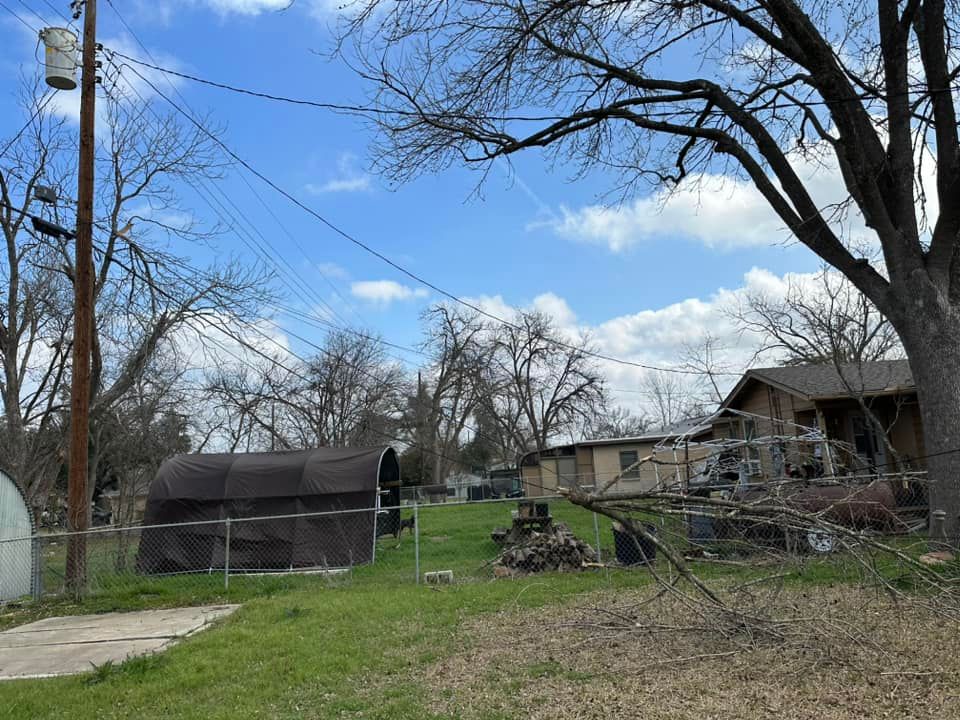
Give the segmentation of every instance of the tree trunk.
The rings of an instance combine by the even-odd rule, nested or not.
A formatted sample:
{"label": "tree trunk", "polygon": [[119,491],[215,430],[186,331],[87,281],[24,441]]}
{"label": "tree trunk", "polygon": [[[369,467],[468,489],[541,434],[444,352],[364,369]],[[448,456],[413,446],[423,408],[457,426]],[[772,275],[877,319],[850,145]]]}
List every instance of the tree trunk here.
{"label": "tree trunk", "polygon": [[[929,486],[929,507],[931,513],[941,510],[945,512],[943,535],[932,539],[942,541],[946,539],[952,546],[958,546],[960,538],[960,319],[951,317],[946,320],[917,322],[920,326],[901,333],[917,389],[922,421]],[[931,532],[939,535],[940,531],[931,518]]]}

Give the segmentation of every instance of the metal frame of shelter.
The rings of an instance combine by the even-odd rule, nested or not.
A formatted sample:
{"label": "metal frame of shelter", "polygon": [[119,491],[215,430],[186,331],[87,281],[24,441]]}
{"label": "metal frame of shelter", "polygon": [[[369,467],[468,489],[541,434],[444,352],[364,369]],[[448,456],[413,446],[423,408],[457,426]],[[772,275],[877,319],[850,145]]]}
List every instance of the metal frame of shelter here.
{"label": "metal frame of shelter", "polygon": [[[42,580],[39,574],[39,545],[37,524],[24,490],[12,475],[0,469],[0,604],[17,600],[25,596],[39,597],[42,591]],[[20,523],[13,516],[14,512],[20,516]]]}

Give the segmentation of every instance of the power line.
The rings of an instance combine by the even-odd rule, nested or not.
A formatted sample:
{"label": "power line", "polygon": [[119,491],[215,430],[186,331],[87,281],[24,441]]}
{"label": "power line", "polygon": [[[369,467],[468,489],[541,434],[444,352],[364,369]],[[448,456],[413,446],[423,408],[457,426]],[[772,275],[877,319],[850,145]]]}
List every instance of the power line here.
{"label": "power line", "polygon": [[46,19],[30,6],[25,3],[24,0],[17,0],[19,4],[25,8],[29,12],[33,14],[41,23],[41,27],[45,27],[47,23]]}
{"label": "power line", "polygon": [[[423,113],[399,110],[384,110],[372,107],[324,102],[300,98],[295,98],[253,90],[211,80],[168,68],[133,57],[115,50],[110,51],[118,57],[146,68],[172,76],[235,93],[282,103],[334,111],[362,114],[381,114],[422,117]],[[486,116],[470,115],[463,115],[460,119],[479,119],[499,121],[555,121],[564,119],[564,116],[554,115],[527,116],[521,115]],[[452,117],[448,113],[443,117]]]}
{"label": "power line", "polygon": [[[270,242],[261,230],[248,218],[246,214],[223,190],[213,183],[205,183],[201,176],[196,179],[184,178],[184,180],[224,223],[229,228],[235,232],[248,248],[276,269],[278,277],[296,296],[312,297],[334,317],[338,317],[342,322],[347,323],[337,312],[310,284],[306,282],[284,256]],[[293,237],[243,175],[242,179],[288,235]],[[148,55],[149,51],[139,39],[113,4],[110,3],[113,10],[124,26]],[[136,87],[131,85],[131,89],[156,118],[157,116]],[[338,295],[337,289],[321,270],[316,268]],[[218,196],[233,208],[232,213],[225,208]],[[252,230],[252,233],[239,224],[238,220]],[[296,243],[298,247],[312,264],[300,245]],[[288,278],[292,279],[297,287],[291,284]],[[179,94],[175,86],[171,85],[172,89]],[[287,267],[286,272],[281,264]]]}
{"label": "power line", "polygon": [[[281,229],[290,239],[314,270],[318,272],[335,294],[344,304],[362,323],[364,320],[357,310],[345,298],[333,282],[314,260],[310,258],[301,244],[276,215],[260,194],[250,183],[244,175],[240,173],[240,178],[270,215]],[[158,63],[155,58],[111,0],[106,0],[122,25],[130,34],[138,45],[153,62]],[[308,294],[312,293],[322,307],[326,307],[334,317],[338,317],[344,324],[348,324],[343,318],[338,315],[337,311],[307,284],[303,283],[297,272],[286,261],[281,254],[277,254],[295,276],[306,286]],[[165,78],[169,86],[188,108],[189,104],[177,88],[169,79]],[[269,242],[252,222],[244,215],[243,218],[265,242],[270,247]],[[242,213],[225,193],[214,186],[229,204]],[[137,91],[138,96],[143,100],[142,95]]]}
{"label": "power line", "polygon": [[[223,149],[230,157],[278,193],[319,221],[335,233],[416,282],[461,305],[504,326],[520,331],[524,330],[515,323],[498,316],[469,301],[465,300],[418,275],[344,230],[304,203],[255,168],[235,152],[220,139],[158,88],[132,65],[125,64],[121,67],[127,67],[169,104],[192,123],[195,127]],[[550,344],[600,360],[643,369],[689,375],[701,375],[695,371],[673,368],[659,367],[615,357],[573,345],[555,338],[543,338]]]}
{"label": "power line", "polygon": [[39,33],[39,29],[31,25],[27,22],[24,19],[8,6],[0,0],[0,8],[5,10],[15,18],[22,24],[34,33]]}
{"label": "power line", "polygon": [[[485,115],[478,113],[437,113],[333,103],[292,97],[250,89],[201,77],[162,66],[151,57],[152,63],[115,51],[110,51],[123,59],[149,69],[200,84],[239,94],[282,103],[364,115],[390,115],[420,118],[449,118],[463,120],[546,122],[555,122],[569,119],[571,115]],[[922,88],[890,93],[874,92],[860,92],[849,98],[796,101],[799,106],[828,106],[867,100],[877,100],[884,101],[900,97],[932,95],[952,92],[960,87],[952,85],[945,88]],[[645,113],[643,117],[671,117],[686,113],[701,114],[698,110],[679,109]],[[712,115],[724,115],[723,111],[713,111]],[[769,88],[776,93],[776,88]]]}
{"label": "power line", "polygon": [[[255,169],[226,145],[222,140],[212,133],[190,113],[185,110],[166,95],[134,67],[125,63],[135,74],[169,104],[192,123],[199,130],[221,147],[224,152],[274,190],[318,220],[336,233],[405,275],[451,300],[503,325],[511,327],[516,330],[523,330],[519,326],[449,292],[417,275],[338,227]],[[546,338],[551,344],[601,360],[646,369],[680,374],[699,375],[697,372],[678,368],[663,368],[613,357],[574,346],[555,338]],[[123,18],[111,0],[106,0],[138,44],[154,62],[157,69],[163,71],[144,44],[139,39]],[[186,101],[173,84],[168,83],[186,105]],[[106,51],[128,60],[126,55],[113,50]],[[122,66],[115,66],[122,73]]]}
{"label": "power line", "polygon": [[[46,94],[50,91],[45,90],[34,111],[21,129],[11,138],[0,152],[0,156],[5,155],[11,147],[15,144],[31,125],[54,97],[55,93]],[[11,174],[17,175],[11,171],[7,171]]]}
{"label": "power line", "polygon": [[[419,276],[340,228],[311,208],[258,171],[231,149],[218,137],[212,133],[189,112],[183,109],[133,66],[125,63],[135,74],[161,97],[238,163],[270,187],[342,237],[415,281],[468,308],[500,324],[522,331],[519,326],[453,294]],[[551,344],[601,360],[645,369],[679,374],[700,375],[695,371],[673,368],[664,368],[614,357],[575,346],[555,338],[544,338]],[[123,18],[111,0],[106,0],[118,17],[140,46],[154,62],[156,69],[163,70]],[[128,60],[128,56],[111,49],[108,53]],[[171,87],[186,105],[186,101],[171,82]],[[123,69],[114,63],[120,73]],[[727,373],[732,376],[737,374]]]}
{"label": "power line", "polygon": [[[303,293],[314,296],[323,305],[329,306],[332,314],[336,315],[335,311],[321,298],[271,244],[264,234],[250,220],[240,207],[216,184],[199,182],[184,178],[187,183],[228,228],[236,232],[240,240],[257,256],[261,258],[277,270],[279,279],[296,295]],[[307,313],[280,305],[290,316],[297,316],[302,321],[321,325],[327,329],[340,331],[404,351],[426,356],[426,354],[416,349],[390,342],[378,337],[370,335],[346,326],[340,326],[326,320],[318,315]],[[152,114],[158,116],[135,87],[130,87]],[[290,278],[275,258],[279,258],[288,269],[299,287],[295,287],[290,282]],[[195,272],[195,268],[178,260],[176,263],[188,272]],[[234,212],[230,213],[217,196],[218,195],[232,207]],[[236,223],[238,219],[246,224],[252,231]],[[398,358],[401,362],[405,362],[402,358]],[[259,237],[259,242],[254,233]]]}
{"label": "power line", "polygon": [[47,7],[48,7],[63,20],[68,23],[68,26],[76,23],[78,21],[74,18],[68,17],[58,8],[49,1],[51,0],[42,0]]}

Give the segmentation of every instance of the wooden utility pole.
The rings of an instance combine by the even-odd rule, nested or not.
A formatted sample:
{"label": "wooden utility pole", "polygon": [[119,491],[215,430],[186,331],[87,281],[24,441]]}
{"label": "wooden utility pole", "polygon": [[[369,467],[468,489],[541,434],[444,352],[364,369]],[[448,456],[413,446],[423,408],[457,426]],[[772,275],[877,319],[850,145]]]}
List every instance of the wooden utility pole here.
{"label": "wooden utility pole", "polygon": [[[96,0],[85,0],[82,48],[82,61],[78,182],[78,201],[74,277],[74,321],[71,399],[71,419],[68,486],[68,530],[79,534],[88,529],[90,512],[88,497],[88,447],[91,382],[90,372],[93,325],[93,268],[92,245],[94,184],[96,66]],[[68,588],[75,594],[81,594],[86,583],[86,534],[68,535],[66,577]]]}

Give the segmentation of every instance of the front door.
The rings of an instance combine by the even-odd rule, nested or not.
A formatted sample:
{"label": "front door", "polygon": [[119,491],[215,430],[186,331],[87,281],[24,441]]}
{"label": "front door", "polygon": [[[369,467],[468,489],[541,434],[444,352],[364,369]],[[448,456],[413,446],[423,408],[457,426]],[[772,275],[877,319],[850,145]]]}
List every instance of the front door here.
{"label": "front door", "polygon": [[886,463],[886,452],[885,445],[880,437],[876,427],[863,413],[855,413],[850,416],[851,426],[851,434],[856,453],[864,465],[872,469],[878,469],[882,471]]}

